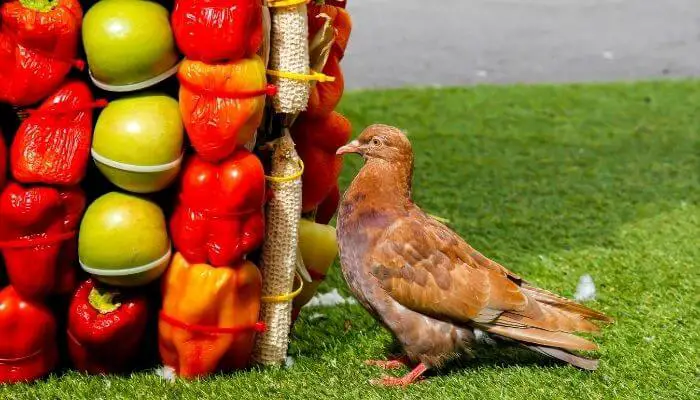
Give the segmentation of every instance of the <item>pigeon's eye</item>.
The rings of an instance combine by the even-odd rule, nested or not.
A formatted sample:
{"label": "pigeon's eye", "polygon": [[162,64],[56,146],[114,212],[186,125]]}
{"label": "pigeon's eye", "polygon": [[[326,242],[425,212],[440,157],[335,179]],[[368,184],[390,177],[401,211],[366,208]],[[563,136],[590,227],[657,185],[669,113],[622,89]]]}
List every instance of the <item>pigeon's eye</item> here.
{"label": "pigeon's eye", "polygon": [[371,141],[371,145],[376,147],[381,146],[382,142],[377,138],[373,138]]}

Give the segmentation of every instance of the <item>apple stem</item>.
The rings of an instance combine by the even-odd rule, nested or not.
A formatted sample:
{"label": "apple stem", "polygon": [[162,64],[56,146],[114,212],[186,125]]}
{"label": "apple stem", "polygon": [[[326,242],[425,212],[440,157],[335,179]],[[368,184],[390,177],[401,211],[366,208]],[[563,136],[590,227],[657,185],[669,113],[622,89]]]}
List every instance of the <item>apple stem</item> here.
{"label": "apple stem", "polygon": [[40,12],[49,12],[53,10],[58,4],[59,0],[20,0],[20,4],[21,4],[26,8],[34,10]]}

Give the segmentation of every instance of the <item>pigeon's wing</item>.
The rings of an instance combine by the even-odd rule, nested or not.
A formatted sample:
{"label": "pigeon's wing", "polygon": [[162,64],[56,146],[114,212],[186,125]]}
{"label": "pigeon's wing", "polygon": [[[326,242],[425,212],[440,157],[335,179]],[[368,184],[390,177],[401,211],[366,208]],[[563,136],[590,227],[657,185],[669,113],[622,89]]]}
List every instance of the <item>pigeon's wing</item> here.
{"label": "pigeon's wing", "polygon": [[461,239],[448,228],[427,219],[399,218],[387,230],[376,244],[371,255],[372,273],[380,282],[382,286],[393,298],[406,307],[435,318],[466,322],[470,321],[485,322],[492,321],[504,310],[523,310],[527,304],[527,299],[520,289],[517,282],[505,272],[495,268],[485,268],[468,254]]}
{"label": "pigeon's wing", "polygon": [[[371,255],[371,272],[377,279],[384,290],[395,300],[409,309],[434,318],[461,324],[469,324],[506,337],[521,341],[569,349],[596,349],[595,344],[569,333],[576,332],[594,332],[599,328],[588,319],[602,319],[589,316],[597,312],[532,286],[496,263],[490,261],[474,250],[456,234],[445,226],[429,218],[415,215],[410,218],[399,218],[386,230],[373,249]],[[578,308],[591,313],[579,313]]]}

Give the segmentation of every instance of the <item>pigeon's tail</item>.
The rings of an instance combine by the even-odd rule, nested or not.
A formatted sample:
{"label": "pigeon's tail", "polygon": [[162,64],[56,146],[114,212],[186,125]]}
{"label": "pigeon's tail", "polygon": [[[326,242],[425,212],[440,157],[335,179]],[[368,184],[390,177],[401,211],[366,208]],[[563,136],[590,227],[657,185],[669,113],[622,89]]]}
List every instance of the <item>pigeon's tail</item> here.
{"label": "pigeon's tail", "polygon": [[593,371],[597,369],[599,364],[599,360],[587,358],[577,355],[565,350],[545,346],[526,344],[521,344],[522,346],[536,352],[567,363],[578,368],[589,371]]}
{"label": "pigeon's tail", "polygon": [[611,322],[608,316],[567,299],[527,285],[521,287],[522,292],[526,295],[527,301],[524,307],[518,310],[511,310],[502,312],[493,320],[480,324],[479,328],[491,333],[516,341],[529,348],[552,357],[560,359],[582,368],[595,366],[593,362],[569,353],[573,351],[590,351],[597,350],[597,345],[591,341],[577,334],[582,333],[595,333],[599,331],[598,322]]}

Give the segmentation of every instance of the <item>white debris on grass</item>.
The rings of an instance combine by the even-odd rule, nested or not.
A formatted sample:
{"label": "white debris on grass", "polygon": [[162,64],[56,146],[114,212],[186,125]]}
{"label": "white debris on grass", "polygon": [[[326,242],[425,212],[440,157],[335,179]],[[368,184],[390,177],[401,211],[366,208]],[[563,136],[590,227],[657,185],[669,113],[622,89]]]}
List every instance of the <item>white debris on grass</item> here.
{"label": "white debris on grass", "polygon": [[314,321],[322,318],[326,318],[327,317],[325,314],[319,313],[314,313],[309,316],[309,321]]}
{"label": "white debris on grass", "polygon": [[157,376],[158,376],[169,382],[175,382],[177,376],[176,375],[174,368],[167,366],[162,366],[158,368],[157,368],[155,372]]}
{"label": "white debris on grass", "polygon": [[291,356],[287,356],[285,360],[285,368],[291,368],[295,363],[295,359]]}
{"label": "white debris on grass", "polygon": [[339,294],[338,289],[334,289],[330,292],[322,294],[318,294],[312,298],[310,302],[304,307],[330,307],[339,305],[350,304],[356,304],[356,300],[350,297],[346,298]]}
{"label": "white debris on grass", "polygon": [[580,302],[587,301],[595,300],[596,294],[596,290],[595,285],[591,276],[587,274],[582,276],[581,276],[574,295],[575,300]]}

